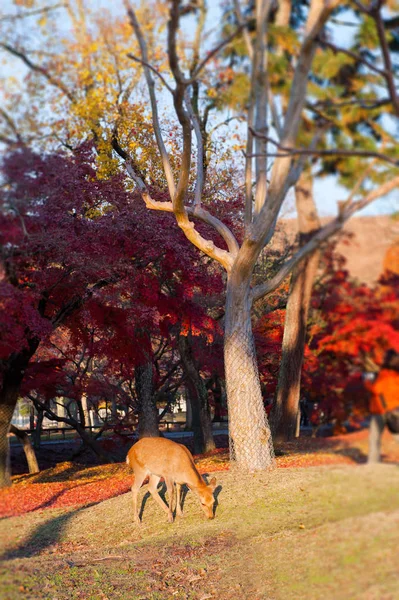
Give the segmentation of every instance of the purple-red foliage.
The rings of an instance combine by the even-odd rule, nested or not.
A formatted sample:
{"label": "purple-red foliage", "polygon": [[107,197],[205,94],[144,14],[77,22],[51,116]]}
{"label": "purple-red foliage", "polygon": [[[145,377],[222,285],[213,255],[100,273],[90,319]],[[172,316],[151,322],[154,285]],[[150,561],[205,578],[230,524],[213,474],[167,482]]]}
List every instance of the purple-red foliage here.
{"label": "purple-red foliage", "polygon": [[[0,303],[4,317],[0,324],[0,356],[5,367],[7,357],[24,349],[32,337],[41,340],[41,352],[27,371],[25,386],[27,391],[39,383],[45,396],[51,395],[60,382],[59,355],[46,356],[43,348],[48,347],[59,325],[69,332],[62,344],[70,359],[84,346],[89,346],[93,356],[106,356],[110,363],[139,364],[149,352],[152,334],[169,336],[172,327],[187,318],[199,328],[206,327],[209,320],[205,301],[198,302],[198,297],[221,294],[223,287],[220,271],[209,265],[194,247],[190,245],[170,214],[149,211],[137,195],[128,191],[122,175],[105,181],[97,179],[93,161],[91,144],[80,147],[73,157],[58,155],[40,156],[23,148],[4,160],[3,177],[5,184],[0,193],[0,242],[2,249],[0,272]],[[96,331],[95,342],[89,338],[92,330]]]}

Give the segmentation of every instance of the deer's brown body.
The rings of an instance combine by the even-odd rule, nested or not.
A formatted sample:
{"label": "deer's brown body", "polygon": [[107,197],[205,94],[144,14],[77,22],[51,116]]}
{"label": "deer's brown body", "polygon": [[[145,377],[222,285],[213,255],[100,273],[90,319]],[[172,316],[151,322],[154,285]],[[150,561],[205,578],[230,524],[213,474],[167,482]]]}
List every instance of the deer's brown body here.
{"label": "deer's brown body", "polygon": [[[202,508],[208,518],[213,518],[214,497],[213,492],[217,483],[214,477],[208,486],[197,471],[192,455],[186,447],[165,438],[142,438],[129,450],[126,460],[134,472],[134,482],[132,488],[133,498],[134,520],[139,523],[140,519],[137,508],[137,500],[138,492],[144,480],[149,476],[149,490],[154,499],[167,514],[169,522],[173,522],[173,509],[176,483],[176,514],[182,516],[181,499],[181,487],[184,483],[199,496]],[[157,487],[161,477],[165,480],[169,496],[169,506],[164,502],[157,491]]]}

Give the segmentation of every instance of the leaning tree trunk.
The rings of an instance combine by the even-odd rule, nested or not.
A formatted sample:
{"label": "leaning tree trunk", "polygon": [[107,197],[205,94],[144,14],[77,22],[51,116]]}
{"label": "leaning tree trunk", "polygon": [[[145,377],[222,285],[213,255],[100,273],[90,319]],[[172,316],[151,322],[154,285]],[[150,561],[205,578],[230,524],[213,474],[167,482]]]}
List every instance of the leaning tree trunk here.
{"label": "leaning tree trunk", "polygon": [[139,437],[159,437],[158,414],[153,385],[153,365],[151,361],[148,362],[135,368],[135,379],[136,393],[138,400],[138,429]]}
{"label": "leaning tree trunk", "polygon": [[251,320],[251,303],[249,278],[245,282],[232,274],[228,283],[227,290],[225,322],[225,338],[224,351],[229,423],[230,455],[237,467],[246,471],[263,470],[273,465],[274,460],[274,453],[272,439],[262,396],[254,341]]}
{"label": "leaning tree trunk", "polygon": [[213,438],[212,425],[209,409],[208,402],[207,390],[204,383],[193,355],[192,343],[189,336],[180,335],[178,344],[184,372],[186,385],[190,400],[192,415],[192,428],[194,440],[194,452],[197,454],[214,450],[216,446]]}
{"label": "leaning tree trunk", "polygon": [[25,431],[21,430],[12,424],[10,426],[10,433],[14,434],[19,440],[22,444],[24,450],[28,465],[29,473],[32,474],[37,473],[40,471],[35,452],[32,446],[30,439],[28,435]]}
{"label": "leaning tree trunk", "polygon": [[[282,356],[279,373],[276,401],[272,409],[271,422],[274,440],[282,441],[292,439],[296,433],[297,416],[299,409],[301,375],[306,336],[309,307],[313,285],[321,254],[320,249],[316,251],[296,267],[292,274],[289,295],[286,310],[282,350]],[[312,192],[312,181],[308,173],[303,173],[295,189],[300,241],[302,245],[319,229],[320,223]]]}

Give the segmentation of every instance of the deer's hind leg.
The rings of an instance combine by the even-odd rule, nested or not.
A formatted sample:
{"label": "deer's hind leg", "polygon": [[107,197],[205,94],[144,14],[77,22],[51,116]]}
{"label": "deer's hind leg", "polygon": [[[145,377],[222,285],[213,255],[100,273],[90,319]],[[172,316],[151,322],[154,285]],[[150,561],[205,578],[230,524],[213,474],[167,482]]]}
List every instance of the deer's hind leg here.
{"label": "deer's hind leg", "polygon": [[[160,478],[159,476],[151,475],[150,476],[148,488],[152,496],[159,506],[167,513],[169,522],[173,522],[172,504],[173,496],[170,491],[170,486],[167,479],[165,480],[170,498],[169,506],[165,503],[159,494],[157,489]],[[174,489],[173,482],[172,483],[172,489]]]}
{"label": "deer's hind leg", "polygon": [[176,483],[176,515],[181,517],[183,514],[181,503],[182,501],[181,489],[183,485]]}
{"label": "deer's hind leg", "polygon": [[136,469],[134,472],[134,481],[131,489],[133,497],[133,508],[134,522],[140,523],[140,519],[137,506],[138,493],[148,473],[140,469]]}

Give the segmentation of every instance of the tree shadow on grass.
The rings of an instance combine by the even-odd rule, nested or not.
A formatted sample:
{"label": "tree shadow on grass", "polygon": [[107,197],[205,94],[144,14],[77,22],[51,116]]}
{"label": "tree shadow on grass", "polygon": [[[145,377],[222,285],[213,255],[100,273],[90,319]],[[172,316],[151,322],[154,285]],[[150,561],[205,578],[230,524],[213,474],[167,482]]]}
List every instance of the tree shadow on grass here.
{"label": "tree shadow on grass", "polygon": [[[36,474],[26,474],[18,476],[17,483],[21,482],[28,483],[52,483],[83,479],[92,479],[104,474],[104,468],[111,466],[109,465],[103,465],[87,466],[71,463],[62,467],[58,467],[50,468],[42,471]],[[120,464],[116,463],[111,464],[113,468],[112,471],[116,473],[122,472],[130,472],[125,462]]]}
{"label": "tree shadow on grass", "polygon": [[88,508],[99,503],[95,502],[87,506],[76,509],[69,512],[49,519],[43,523],[40,523],[33,531],[26,540],[24,540],[18,548],[7,550],[0,557],[0,561],[27,558],[40,554],[44,550],[53,546],[59,542],[67,526],[71,519]]}

